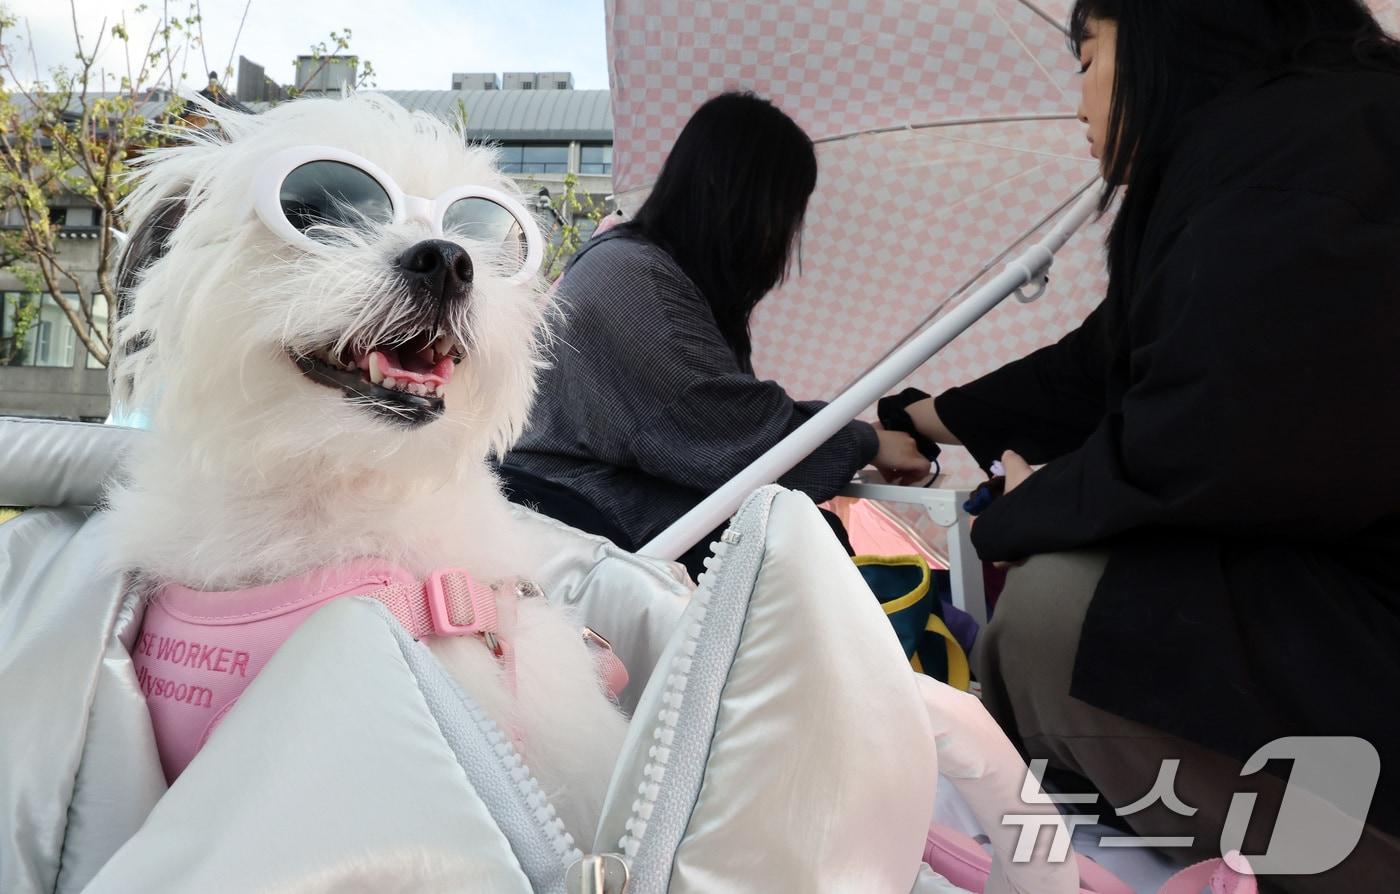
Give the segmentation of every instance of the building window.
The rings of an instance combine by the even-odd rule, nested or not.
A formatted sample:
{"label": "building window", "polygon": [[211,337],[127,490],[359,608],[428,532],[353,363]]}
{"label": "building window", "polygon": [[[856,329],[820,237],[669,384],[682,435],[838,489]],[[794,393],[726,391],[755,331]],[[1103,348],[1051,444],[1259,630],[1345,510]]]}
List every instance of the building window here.
{"label": "building window", "polygon": [[534,83],[526,81],[520,84],[520,90],[530,90],[534,89]]}
{"label": "building window", "polygon": [[[50,225],[57,228],[68,229],[86,228],[90,229],[96,227],[100,218],[100,211],[94,206],[49,206],[48,213]],[[18,225],[23,222],[16,212],[12,218],[8,213],[5,220],[5,225]]]}
{"label": "building window", "polygon": [[[73,367],[76,336],[66,316],[50,294],[4,292],[3,297],[3,310],[0,314],[0,365],[36,367]],[[79,298],[75,295],[64,295],[69,300],[76,303]],[[22,343],[16,344],[22,335]]]}
{"label": "building window", "polygon": [[581,147],[579,174],[608,175],[612,174],[613,146],[609,145],[585,145]]}
{"label": "building window", "polygon": [[[92,295],[93,304],[92,329],[101,333],[104,338],[107,334],[108,316],[108,308],[106,296],[99,292]],[[90,369],[100,369],[104,366],[88,351],[85,365]]]}
{"label": "building window", "polygon": [[500,147],[501,166],[504,172],[514,174],[547,173],[567,174],[569,149],[568,144],[506,144]]}
{"label": "building window", "polygon": [[566,81],[556,81],[556,88],[559,90],[565,90],[569,89],[569,83]]}

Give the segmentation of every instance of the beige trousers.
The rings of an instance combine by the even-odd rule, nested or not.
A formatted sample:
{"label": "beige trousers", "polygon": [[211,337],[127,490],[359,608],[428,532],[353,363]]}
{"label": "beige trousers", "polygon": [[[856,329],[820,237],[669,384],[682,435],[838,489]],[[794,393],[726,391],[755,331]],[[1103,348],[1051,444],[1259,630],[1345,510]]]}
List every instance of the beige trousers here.
{"label": "beige trousers", "polygon": [[[1195,846],[1172,853],[1192,860],[1220,856],[1220,839],[1230,802],[1237,792],[1259,793],[1243,852],[1265,854],[1284,787],[1278,779],[1264,772],[1241,779],[1241,762],[1146,726],[1109,714],[1068,695],[1083,619],[1108,557],[1104,552],[1084,552],[1038,555],[1011,572],[990,624],[980,633],[972,659],[989,710],[1028,758],[1045,758],[1050,766],[1083,776],[1104,798],[1086,810],[1111,819],[1116,808],[1133,804],[1153,789],[1164,760],[1179,759],[1174,789],[1186,806],[1199,808],[1193,816],[1182,816],[1161,802],[1123,818],[1139,836],[1194,837]],[[1332,894],[1400,892],[1400,841],[1368,826],[1357,849],[1337,868],[1320,875],[1261,878],[1261,890],[1305,894]]]}

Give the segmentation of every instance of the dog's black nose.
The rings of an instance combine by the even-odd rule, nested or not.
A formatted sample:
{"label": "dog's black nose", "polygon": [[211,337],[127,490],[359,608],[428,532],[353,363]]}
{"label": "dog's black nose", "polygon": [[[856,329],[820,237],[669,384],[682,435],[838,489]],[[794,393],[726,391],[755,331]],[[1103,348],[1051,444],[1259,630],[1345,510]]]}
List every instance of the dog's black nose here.
{"label": "dog's black nose", "polygon": [[474,276],[473,264],[467,252],[459,246],[446,240],[434,239],[420,242],[412,246],[400,255],[396,262],[406,280],[412,285],[419,285],[427,290],[434,299],[444,302],[465,298]]}

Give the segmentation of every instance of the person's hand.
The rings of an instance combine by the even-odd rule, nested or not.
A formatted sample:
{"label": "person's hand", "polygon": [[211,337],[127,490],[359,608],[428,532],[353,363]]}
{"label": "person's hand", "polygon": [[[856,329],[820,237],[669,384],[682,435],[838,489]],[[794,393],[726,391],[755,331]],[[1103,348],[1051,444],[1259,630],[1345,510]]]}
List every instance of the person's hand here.
{"label": "person's hand", "polygon": [[876,432],[879,439],[879,450],[872,464],[889,483],[903,485],[920,483],[931,475],[931,462],[917,451],[913,437],[905,433],[888,431],[876,426]]}
{"label": "person's hand", "polygon": [[[1034,471],[1026,460],[1014,451],[1008,450],[1003,453],[1001,460],[1005,482],[1003,494],[1008,494],[1030,477]],[[994,567],[1004,570],[1025,564],[1023,560],[1018,562],[993,562]]]}
{"label": "person's hand", "polygon": [[1010,493],[1027,479],[1034,471],[1024,458],[1014,451],[1008,450],[1003,453],[1001,460],[1005,478],[1005,484],[1004,493]]}

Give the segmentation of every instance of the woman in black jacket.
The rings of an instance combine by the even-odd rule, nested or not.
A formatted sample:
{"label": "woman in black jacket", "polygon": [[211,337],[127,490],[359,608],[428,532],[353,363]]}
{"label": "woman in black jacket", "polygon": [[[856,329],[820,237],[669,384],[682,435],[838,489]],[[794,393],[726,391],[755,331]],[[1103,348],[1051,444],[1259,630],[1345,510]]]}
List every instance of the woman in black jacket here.
{"label": "woman in black jacket", "polygon": [[[983,465],[1003,458],[1008,492],[975,522],[972,537],[983,559],[1019,562],[973,657],[991,710],[1031,756],[1086,777],[1107,799],[1095,809],[1106,815],[1149,794],[1165,760],[1179,759],[1174,790],[1194,815],[1158,803],[1122,817],[1142,836],[1192,836],[1199,852],[1216,851],[1233,792],[1262,789],[1257,816],[1279,799],[1281,783],[1256,773],[1241,781],[1241,762],[1282,736],[1358,736],[1379,752],[1380,776],[1359,847],[1339,868],[1321,876],[1292,875],[1361,818],[1316,821],[1316,834],[1274,844],[1303,863],[1261,857],[1255,864],[1289,891],[1400,891],[1400,720],[1394,706],[1400,686],[1400,51],[1359,0],[1077,0],[1071,33],[1084,70],[1081,117],[1107,182],[1104,204],[1123,194],[1108,244],[1110,283],[1106,301],[1059,343],[910,409],[917,426],[936,441],[964,444]],[[1323,744],[1324,770],[1365,768]],[[1246,853],[1264,854],[1271,827],[1256,820]]]}

